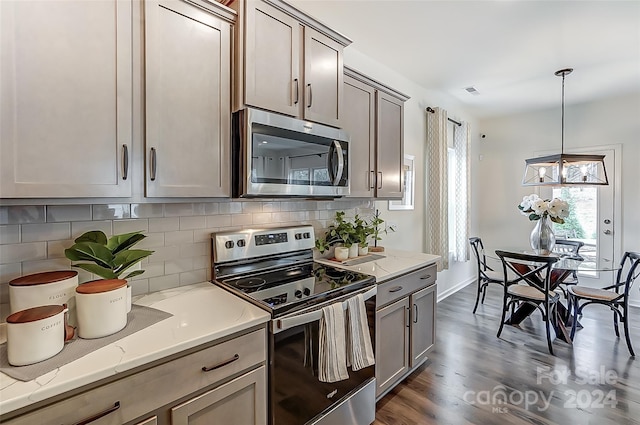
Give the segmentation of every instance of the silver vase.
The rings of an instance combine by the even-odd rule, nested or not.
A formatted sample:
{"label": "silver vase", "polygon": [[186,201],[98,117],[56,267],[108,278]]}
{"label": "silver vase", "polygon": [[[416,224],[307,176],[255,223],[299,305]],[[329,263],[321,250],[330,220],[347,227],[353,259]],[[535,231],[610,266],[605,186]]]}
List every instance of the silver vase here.
{"label": "silver vase", "polygon": [[555,236],[553,228],[553,224],[548,215],[544,215],[539,219],[530,236],[530,243],[532,248],[537,255],[549,255],[553,250],[555,243]]}

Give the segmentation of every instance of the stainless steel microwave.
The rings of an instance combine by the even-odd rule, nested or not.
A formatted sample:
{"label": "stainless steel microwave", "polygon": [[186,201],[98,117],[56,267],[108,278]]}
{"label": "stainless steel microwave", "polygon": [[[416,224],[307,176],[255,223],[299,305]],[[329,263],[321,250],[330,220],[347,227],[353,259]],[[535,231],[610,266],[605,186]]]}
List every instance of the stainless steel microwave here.
{"label": "stainless steel microwave", "polygon": [[349,136],[342,130],[278,114],[250,108],[233,113],[233,197],[339,197],[349,194]]}

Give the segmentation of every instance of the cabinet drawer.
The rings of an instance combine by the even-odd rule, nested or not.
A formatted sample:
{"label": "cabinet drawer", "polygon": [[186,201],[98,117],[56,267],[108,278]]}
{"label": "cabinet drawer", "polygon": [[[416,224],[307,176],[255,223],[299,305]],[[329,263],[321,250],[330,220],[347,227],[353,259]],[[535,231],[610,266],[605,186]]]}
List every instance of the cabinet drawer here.
{"label": "cabinet drawer", "polygon": [[436,282],[437,268],[435,264],[417,270],[383,283],[379,285],[376,299],[377,307],[378,308],[410,294],[416,291],[431,285]]}
{"label": "cabinet drawer", "polygon": [[[39,423],[53,423],[70,424],[82,421],[101,413],[105,414],[91,423],[97,425],[113,425],[125,423],[192,393],[265,361],[266,357],[266,336],[264,328],[179,358],[66,399],[3,423],[9,425],[23,425]],[[203,372],[203,367],[211,370]]]}

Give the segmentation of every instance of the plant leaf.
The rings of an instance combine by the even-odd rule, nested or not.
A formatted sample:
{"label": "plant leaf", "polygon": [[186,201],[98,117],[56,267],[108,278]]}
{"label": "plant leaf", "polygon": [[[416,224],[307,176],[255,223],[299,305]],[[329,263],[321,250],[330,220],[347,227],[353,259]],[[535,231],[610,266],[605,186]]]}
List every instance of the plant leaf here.
{"label": "plant leaf", "polygon": [[91,242],[80,242],[75,244],[71,247],[65,250],[65,255],[73,261],[93,261],[100,266],[111,269],[113,266],[113,255],[109,249],[99,243]]}
{"label": "plant leaf", "polygon": [[105,279],[114,279],[118,277],[116,275],[111,269],[102,267],[96,264],[88,263],[81,263],[72,265],[72,267],[76,267],[97,275]]}
{"label": "plant leaf", "polygon": [[92,242],[104,245],[107,243],[107,238],[105,234],[101,231],[88,231],[83,234],[74,240],[75,243],[86,242]]}
{"label": "plant leaf", "polygon": [[130,278],[141,274],[144,273],[144,270],[136,270],[126,275],[123,279],[128,279]]}
{"label": "plant leaf", "polygon": [[141,231],[136,231],[138,232],[133,232],[119,235],[115,235],[110,238],[107,243],[105,240],[106,247],[110,250],[115,254],[130,247],[134,245],[146,237]]}
{"label": "plant leaf", "polygon": [[125,271],[127,269],[141,260],[152,254],[155,251],[143,250],[126,250],[128,251],[123,251],[116,254],[113,261],[115,269],[115,273],[118,275]]}

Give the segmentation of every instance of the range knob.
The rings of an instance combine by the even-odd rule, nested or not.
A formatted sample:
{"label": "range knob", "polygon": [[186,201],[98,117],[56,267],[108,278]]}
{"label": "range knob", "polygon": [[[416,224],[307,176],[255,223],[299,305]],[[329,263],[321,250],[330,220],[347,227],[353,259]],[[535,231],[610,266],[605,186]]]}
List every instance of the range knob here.
{"label": "range knob", "polygon": [[305,287],[303,290],[303,292],[305,296],[309,296],[311,292],[310,289]]}
{"label": "range knob", "polygon": [[301,240],[303,235],[300,233],[296,233],[294,237],[295,237],[296,240]]}
{"label": "range knob", "polygon": [[310,234],[309,232],[305,232],[303,236],[305,239],[309,239],[310,238]]}
{"label": "range knob", "polygon": [[302,292],[299,290],[297,290],[294,292],[294,296],[297,298],[302,298]]}
{"label": "range knob", "polygon": [[228,249],[232,249],[234,246],[234,242],[230,240],[225,242],[225,247]]}
{"label": "range knob", "polygon": [[243,247],[247,244],[246,243],[244,239],[239,239],[241,240],[238,240],[236,244],[237,244],[238,247]]}

